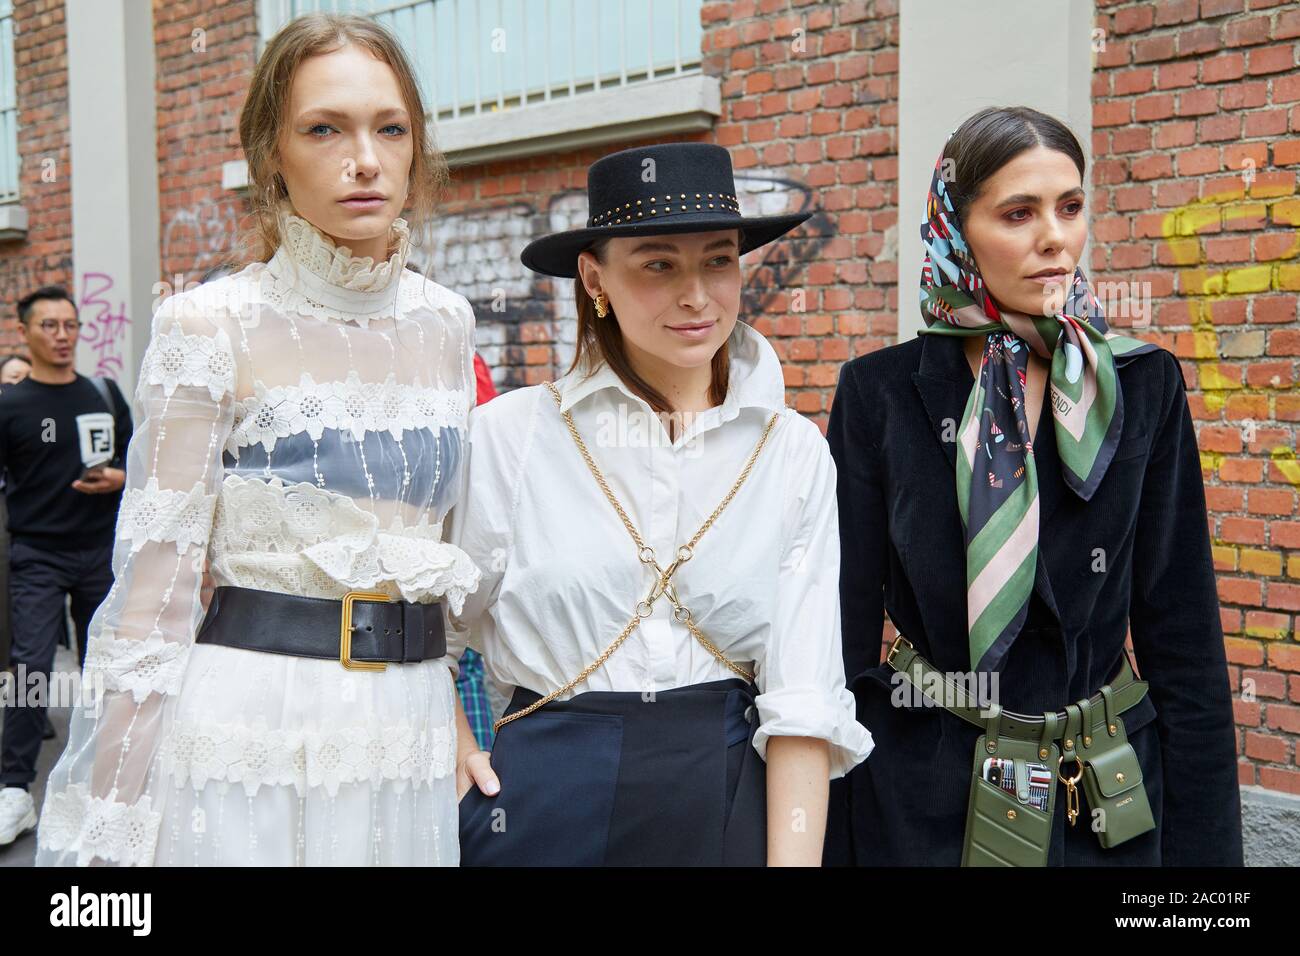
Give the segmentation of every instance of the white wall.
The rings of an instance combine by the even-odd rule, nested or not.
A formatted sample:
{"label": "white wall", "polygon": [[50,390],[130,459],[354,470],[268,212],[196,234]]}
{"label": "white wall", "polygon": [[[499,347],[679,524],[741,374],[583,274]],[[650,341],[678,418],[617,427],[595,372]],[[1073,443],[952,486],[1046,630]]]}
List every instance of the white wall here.
{"label": "white wall", "polygon": [[70,156],[71,192],[75,290],[83,326],[77,353],[77,370],[86,375],[107,375],[116,379],[129,397],[133,391],[136,371],[148,340],[154,295],[152,288],[159,275],[159,209],[152,4],[147,0],[66,0]]}
{"label": "white wall", "polygon": [[[1083,146],[1090,170],[1092,38],[1094,7],[1092,0],[902,0],[900,10],[899,174],[899,342],[910,340],[922,326],[918,288],[922,251],[919,235],[931,173],[945,141],[966,117],[987,106],[1027,106],[1055,116],[1069,125]],[[1083,184],[1091,197],[1090,174]]]}

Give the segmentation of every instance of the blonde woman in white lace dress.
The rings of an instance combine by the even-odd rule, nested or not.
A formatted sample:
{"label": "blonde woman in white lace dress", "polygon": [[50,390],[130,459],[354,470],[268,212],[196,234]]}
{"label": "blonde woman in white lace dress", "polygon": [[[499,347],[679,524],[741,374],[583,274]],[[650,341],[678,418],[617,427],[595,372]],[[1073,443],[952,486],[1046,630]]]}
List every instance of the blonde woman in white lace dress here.
{"label": "blonde woman in white lace dress", "polygon": [[[454,691],[454,661],[422,645],[381,669],[355,670],[342,665],[339,624],[306,631],[316,657],[195,640],[231,609],[204,620],[213,595],[252,594],[265,640],[302,627],[283,595],[324,599],[336,617],[348,591],[381,592],[406,614],[459,612],[480,573],[463,552],[442,541],[444,519],[459,492],[467,411],[473,403],[472,313],[466,299],[406,269],[411,227],[399,216],[407,200],[426,213],[440,184],[439,159],[424,131],[418,87],[394,39],[367,19],[312,16],[291,23],[272,41],[260,58],[239,125],[266,254],[235,274],[171,296],[158,307],[136,394],[139,425],[128,451],[127,486],[117,528],[114,588],[93,619],[84,680],[103,691],[100,707],[74,709],[69,744],[49,779],[38,840],[38,864],[457,865],[457,737],[470,734]],[[358,191],[380,194],[373,202],[346,201]],[[398,607],[373,600],[356,607]]]}

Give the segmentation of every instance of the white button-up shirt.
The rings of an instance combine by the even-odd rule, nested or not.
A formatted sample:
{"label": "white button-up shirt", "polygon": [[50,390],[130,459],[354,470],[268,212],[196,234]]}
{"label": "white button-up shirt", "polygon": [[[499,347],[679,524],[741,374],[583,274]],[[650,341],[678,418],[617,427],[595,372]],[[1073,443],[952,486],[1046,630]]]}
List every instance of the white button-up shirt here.
{"label": "white button-up shirt", "polygon": [[[723,405],[703,411],[672,442],[658,417],[604,363],[588,378],[581,369],[558,380],[562,402],[625,511],[663,568],[695,533],[734,484],[774,412],[778,421],[745,484],[672,578],[680,598],[705,636],[731,660],[755,674],[759,723],[753,744],[763,758],[771,736],[808,736],[830,741],[831,778],[840,777],[869,756],[873,737],[855,718],[855,700],[845,685],[841,647],[836,472],[827,444],[815,424],[785,406],[781,363],[768,341],[739,321],[730,339],[731,380]],[[655,582],[655,570],[638,559],[637,547],[581,457],[549,389],[539,385],[509,392],[472,411],[466,487],[452,518],[452,538],[484,572],[479,587],[453,621],[448,650],[457,661],[467,641],[483,654],[489,679],[548,695],[576,676],[619,635]],[[736,676],[674,619],[666,595],[603,665],[564,697],[587,691],[655,691]]]}

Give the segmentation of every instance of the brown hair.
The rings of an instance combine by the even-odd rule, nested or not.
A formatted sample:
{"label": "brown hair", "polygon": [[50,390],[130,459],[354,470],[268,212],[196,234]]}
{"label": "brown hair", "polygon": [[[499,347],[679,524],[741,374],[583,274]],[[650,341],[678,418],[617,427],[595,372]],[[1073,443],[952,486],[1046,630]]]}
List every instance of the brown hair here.
{"label": "brown hair", "polygon": [[[575,279],[575,298],[577,317],[576,350],[570,373],[586,362],[593,370],[602,360],[608,365],[633,394],[645,400],[656,414],[671,412],[667,399],[636,373],[627,357],[621,332],[611,304],[604,319],[596,315],[594,299],[589,295],[580,274]],[[729,383],[730,365],[728,342],[724,341],[711,360],[711,380],[708,397],[711,406],[720,405],[725,399]],[[602,265],[611,238],[602,238],[586,248]],[[743,245],[743,231],[739,239]]]}
{"label": "brown hair", "polygon": [[987,107],[967,118],[952,135],[944,147],[944,158],[953,162],[953,180],[948,187],[959,223],[967,209],[979,196],[985,182],[1018,155],[1039,145],[1063,153],[1074,163],[1082,179],[1086,180],[1084,152],[1072,131],[1058,119],[1028,107]]}
{"label": "brown hair", "polygon": [[268,261],[280,243],[278,207],[287,197],[285,182],[275,170],[279,138],[287,110],[292,80],[299,63],[307,57],[333,52],[353,42],[393,68],[411,123],[414,148],[409,176],[412,240],[429,221],[448,182],[447,165],[429,130],[419,83],[399,41],[384,27],[364,16],[314,13],[300,16],[284,26],[267,44],[257,62],[239,121],[240,142],[248,164],[249,192],[255,224],[253,259]]}

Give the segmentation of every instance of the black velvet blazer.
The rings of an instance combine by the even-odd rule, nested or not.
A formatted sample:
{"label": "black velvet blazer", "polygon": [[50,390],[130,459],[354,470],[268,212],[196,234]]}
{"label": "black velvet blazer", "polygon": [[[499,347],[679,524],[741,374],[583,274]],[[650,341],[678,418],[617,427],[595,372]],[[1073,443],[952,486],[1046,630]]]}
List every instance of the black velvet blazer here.
{"label": "black velvet blazer", "polygon": [[[1008,710],[1037,714],[1091,696],[1116,673],[1130,625],[1137,668],[1150,693],[1121,716],[1139,760],[1157,828],[1106,851],[1090,828],[1086,799],[1076,827],[1066,824],[1063,794],[1058,795],[1049,862],[1053,865],[1241,865],[1242,844],[1234,719],[1209,539],[1200,459],[1180,366],[1170,352],[1160,349],[1129,361],[1119,372],[1124,420],[1119,447],[1090,503],[1081,501],[1062,481],[1047,391],[1034,443],[1042,510],[1039,553],[1029,617],[999,673],[998,701]],[[891,706],[892,669],[879,662],[884,614],[940,671],[970,671],[967,643],[964,540],[955,487],[956,431],[974,380],[958,337],[919,336],[912,341],[865,355],[844,365],[830,416],[828,436],[837,466],[842,555],[841,592],[846,675],[857,700],[858,718],[874,735],[875,751],[847,777],[832,783],[825,861],[833,865],[959,865],[974,747],[980,731],[941,708]]]}

